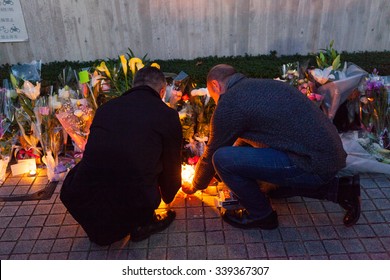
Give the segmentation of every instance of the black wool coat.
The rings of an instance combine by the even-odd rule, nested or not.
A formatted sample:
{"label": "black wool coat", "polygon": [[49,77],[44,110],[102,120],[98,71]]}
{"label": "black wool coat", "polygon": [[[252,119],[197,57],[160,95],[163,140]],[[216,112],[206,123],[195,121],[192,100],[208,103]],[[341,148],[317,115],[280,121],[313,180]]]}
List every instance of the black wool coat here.
{"label": "black wool coat", "polygon": [[148,86],[139,86],[108,102],[98,108],[92,124],[89,137],[82,160],[70,171],[64,181],[60,194],[60,198],[68,210],[84,229],[92,241],[102,245],[109,244],[126,236],[132,228],[149,222],[155,210],[162,200],[166,203],[170,203],[174,198],[181,185],[181,159],[182,131],[178,113],[166,105],[161,99],[158,93]]}

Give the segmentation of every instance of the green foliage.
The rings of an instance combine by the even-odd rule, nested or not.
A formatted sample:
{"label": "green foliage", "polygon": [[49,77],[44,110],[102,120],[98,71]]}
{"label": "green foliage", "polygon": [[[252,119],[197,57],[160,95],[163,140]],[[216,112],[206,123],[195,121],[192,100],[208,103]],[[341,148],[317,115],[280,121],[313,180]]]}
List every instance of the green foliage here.
{"label": "green foliage", "polygon": [[337,70],[339,69],[341,65],[341,61],[340,54],[333,48],[334,40],[332,40],[329,45],[330,46],[325,48],[327,49],[322,49],[319,54],[320,55],[316,56],[316,61],[318,68],[323,69],[328,67],[331,66],[333,70]]}
{"label": "green foliage", "polygon": [[[189,60],[178,59],[170,60],[154,60],[161,66],[161,70],[165,72],[178,73],[182,71],[186,72],[197,85],[197,87],[204,87],[206,83],[206,77],[210,68],[219,63],[226,63],[235,67],[239,71],[250,77],[261,78],[275,78],[281,75],[280,70],[281,65],[294,61],[304,61],[309,60],[309,66],[316,66],[316,54],[279,56],[274,51],[267,55],[261,55],[253,56],[249,55],[232,57],[206,57]],[[352,62],[364,69],[370,74],[375,67],[379,72],[381,76],[390,75],[390,51],[384,51],[382,52],[366,52],[350,53],[342,52],[343,61]],[[43,81],[42,87],[48,84],[58,84],[58,76],[66,66],[70,66],[71,68],[76,70],[95,66],[99,64],[101,60],[83,62],[77,61],[59,61],[43,64],[41,74]],[[0,66],[0,87],[4,79],[9,79],[11,65],[5,64]]]}

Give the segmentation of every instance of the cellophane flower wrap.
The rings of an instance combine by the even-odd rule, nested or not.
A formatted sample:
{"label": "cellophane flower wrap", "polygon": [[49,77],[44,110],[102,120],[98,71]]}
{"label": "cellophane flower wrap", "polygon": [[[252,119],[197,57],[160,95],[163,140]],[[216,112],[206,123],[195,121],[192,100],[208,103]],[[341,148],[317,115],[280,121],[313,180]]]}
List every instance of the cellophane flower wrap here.
{"label": "cellophane flower wrap", "polygon": [[361,92],[360,102],[361,106],[361,118],[362,126],[369,134],[368,136],[382,148],[388,150],[390,154],[390,142],[389,138],[390,124],[390,117],[389,92],[388,85],[385,85],[385,77],[380,77],[375,69],[364,82],[360,88]]}
{"label": "cellophane flower wrap", "polygon": [[12,156],[12,151],[15,144],[16,144],[18,131],[17,126],[14,120],[14,108],[11,99],[11,89],[7,88],[0,88],[0,185],[5,181],[6,170],[9,162]]}
{"label": "cellophane flower wrap", "polygon": [[34,158],[40,163],[41,150],[38,146],[40,139],[40,125],[37,121],[36,116],[34,112],[36,103],[40,95],[41,87],[40,79],[41,61],[34,61],[29,64],[15,65],[10,68],[12,72],[10,76],[12,84],[17,92],[19,105],[15,110],[15,117],[19,126],[20,136],[19,140],[20,145],[15,152],[17,159]]}
{"label": "cellophane flower wrap", "polygon": [[72,98],[68,98],[60,99],[60,101],[52,101],[57,104],[58,109],[56,109],[55,115],[65,130],[69,135],[78,149],[82,152],[85,150],[85,146],[90,132],[90,128],[94,115],[94,111],[92,106],[87,99],[83,98]]}
{"label": "cellophane flower wrap", "polygon": [[48,95],[40,97],[37,102],[34,111],[38,124],[40,127],[39,131],[40,133],[39,137],[40,139],[43,152],[42,160],[47,168],[47,174],[49,181],[58,181],[64,177],[67,170],[59,161],[59,155],[63,149],[64,137],[63,129],[57,118],[55,116],[55,112],[49,101],[53,95],[53,88],[49,87]]}

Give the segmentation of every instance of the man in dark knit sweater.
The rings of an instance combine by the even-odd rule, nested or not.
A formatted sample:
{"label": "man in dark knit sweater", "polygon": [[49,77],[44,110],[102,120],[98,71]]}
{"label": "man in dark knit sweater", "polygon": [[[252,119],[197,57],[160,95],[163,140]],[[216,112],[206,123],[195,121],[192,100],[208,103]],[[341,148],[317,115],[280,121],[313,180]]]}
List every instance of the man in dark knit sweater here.
{"label": "man in dark knit sweater", "polygon": [[[244,228],[259,227],[263,229],[272,229],[278,226],[277,214],[272,208],[268,196],[282,197],[301,196],[328,200],[338,203],[347,211],[343,221],[346,226],[351,226],[356,223],[360,215],[360,188],[359,175],[337,178],[336,174],[346,165],[346,154],[342,147],[342,143],[335,127],[320,109],[305,96],[292,86],[279,81],[247,78],[228,65],[221,64],[211,68],[207,78],[207,87],[211,96],[217,104],[211,122],[210,138],[205,151],[197,165],[192,185],[183,186],[183,191],[189,194],[207,188],[210,181],[216,173],[238,198],[244,210],[224,211],[223,220],[234,226]],[[278,189],[271,191],[267,196],[258,185],[258,180],[278,185]]]}

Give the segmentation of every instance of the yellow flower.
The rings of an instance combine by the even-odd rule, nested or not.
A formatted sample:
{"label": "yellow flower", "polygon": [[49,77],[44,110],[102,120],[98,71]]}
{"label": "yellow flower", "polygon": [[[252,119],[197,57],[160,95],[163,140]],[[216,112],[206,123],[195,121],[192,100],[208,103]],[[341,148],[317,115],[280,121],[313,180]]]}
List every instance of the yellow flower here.
{"label": "yellow flower", "polygon": [[127,76],[127,69],[128,71],[127,65],[127,61],[125,57],[125,55],[120,55],[120,58],[123,70],[125,77]]}
{"label": "yellow flower", "polygon": [[104,61],[102,61],[100,65],[97,67],[96,68],[98,71],[103,72],[105,73],[107,77],[111,79],[111,75]]}
{"label": "yellow flower", "polygon": [[154,63],[151,64],[151,67],[156,67],[154,68],[160,69],[160,65],[159,64],[154,62]]}
{"label": "yellow flower", "polygon": [[136,57],[134,57],[130,59],[129,64],[130,69],[132,73],[133,77],[133,79],[136,71],[137,70],[138,70],[142,68],[143,68],[144,64],[143,66],[142,60]]}

